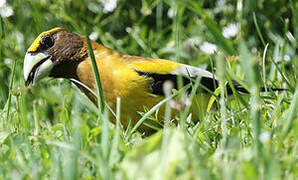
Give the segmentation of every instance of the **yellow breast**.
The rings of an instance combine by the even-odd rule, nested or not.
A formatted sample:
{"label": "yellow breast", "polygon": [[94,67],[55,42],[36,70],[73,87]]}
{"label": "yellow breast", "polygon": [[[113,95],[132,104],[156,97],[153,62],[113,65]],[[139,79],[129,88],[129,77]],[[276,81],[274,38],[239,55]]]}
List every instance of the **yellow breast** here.
{"label": "yellow breast", "polygon": [[[115,111],[116,105],[116,98],[119,97],[121,98],[121,107],[122,123],[125,127],[128,123],[128,120],[131,119],[134,125],[140,117],[137,112],[143,112],[145,107],[149,108],[149,109],[163,99],[163,97],[151,94],[148,88],[149,83],[147,78],[137,75],[139,74],[126,63],[123,63],[122,54],[108,49],[102,49],[98,50],[93,50],[96,57],[96,61],[100,76],[105,100],[110,107]],[[92,65],[89,57],[78,65],[77,71],[77,75],[79,80],[95,92],[96,92],[94,77],[92,71]],[[96,104],[96,99],[93,94],[92,94],[81,88],[80,89]]]}

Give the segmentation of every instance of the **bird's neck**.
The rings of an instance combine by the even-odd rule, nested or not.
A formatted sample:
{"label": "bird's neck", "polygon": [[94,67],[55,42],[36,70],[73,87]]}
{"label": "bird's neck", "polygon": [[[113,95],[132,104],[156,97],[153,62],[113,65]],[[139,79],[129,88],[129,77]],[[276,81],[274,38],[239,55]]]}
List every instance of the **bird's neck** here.
{"label": "bird's neck", "polygon": [[50,77],[57,78],[64,78],[69,79],[73,78],[74,79],[78,79],[77,76],[76,72],[77,66],[78,66],[80,62],[78,61],[64,61],[66,62],[56,64],[52,71],[51,72]]}

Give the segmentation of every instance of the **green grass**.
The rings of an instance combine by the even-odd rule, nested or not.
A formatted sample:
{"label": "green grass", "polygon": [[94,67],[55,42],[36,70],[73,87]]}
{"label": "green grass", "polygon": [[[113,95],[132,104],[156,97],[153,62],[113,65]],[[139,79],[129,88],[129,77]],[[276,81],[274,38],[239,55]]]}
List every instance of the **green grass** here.
{"label": "green grass", "polygon": [[[102,4],[95,1],[84,0],[78,1],[63,1],[53,0],[51,4],[41,1],[30,1],[14,0],[7,2],[14,12],[13,16],[0,19],[0,179],[154,179],[298,179],[298,157],[298,120],[298,86],[297,81],[298,63],[296,35],[298,31],[297,22],[297,3],[293,1],[227,1],[219,6],[217,1],[172,0],[134,1],[118,0],[116,9],[110,13],[104,13]],[[196,112],[191,116],[200,116],[200,122],[195,124],[190,121],[189,108],[184,108],[178,116],[179,122],[177,127],[170,122],[171,110],[168,103],[171,98],[180,98],[187,87],[181,88],[151,109],[145,111],[141,120],[160,131],[149,137],[142,136],[136,129],[139,124],[126,130],[122,129],[120,120],[126,116],[120,113],[122,99],[118,99],[117,111],[111,114],[102,101],[100,82],[97,83],[101,110],[89,101],[70,81],[46,79],[31,87],[25,89],[22,70],[23,60],[27,48],[38,34],[55,26],[61,26],[83,35],[95,32],[99,35],[97,41],[106,46],[128,54],[169,59],[193,65],[206,67],[218,75],[221,87],[214,94],[220,94],[221,98],[214,99],[213,107],[205,113]],[[244,95],[234,92],[232,97],[227,97],[224,85],[234,80],[245,87],[252,94]],[[221,33],[226,25],[237,22],[240,30],[234,37],[227,39]],[[167,105],[165,126],[161,128],[156,121],[155,112],[163,104]],[[216,44],[218,51],[214,54],[203,53],[201,46],[206,41]],[[108,122],[108,117],[114,115],[118,118],[116,126]],[[288,91],[272,92],[269,87],[285,87]],[[230,55],[240,56],[240,61],[232,61]],[[260,87],[265,87],[267,92],[260,94]],[[194,89],[202,87],[194,81]],[[242,2],[242,8],[237,8],[237,4]]]}

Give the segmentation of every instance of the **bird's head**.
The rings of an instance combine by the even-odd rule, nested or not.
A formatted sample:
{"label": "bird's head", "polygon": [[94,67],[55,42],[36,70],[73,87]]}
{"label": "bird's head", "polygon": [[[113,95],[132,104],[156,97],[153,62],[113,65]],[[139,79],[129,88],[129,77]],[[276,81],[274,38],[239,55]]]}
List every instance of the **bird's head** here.
{"label": "bird's head", "polygon": [[76,74],[76,68],[79,62],[80,62],[88,56],[88,49],[85,41],[83,37],[79,35],[62,28],[55,28],[48,31],[42,33],[36,38],[27,51],[25,56],[24,63],[23,72],[24,70],[25,85],[28,86],[32,83],[33,85],[39,80],[47,76],[57,78],[75,78]]}

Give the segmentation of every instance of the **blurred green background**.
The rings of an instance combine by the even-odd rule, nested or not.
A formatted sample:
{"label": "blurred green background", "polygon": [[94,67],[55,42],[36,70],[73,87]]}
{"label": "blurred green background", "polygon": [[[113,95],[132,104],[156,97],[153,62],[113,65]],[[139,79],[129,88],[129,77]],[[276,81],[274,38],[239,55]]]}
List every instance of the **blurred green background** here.
{"label": "blurred green background", "polygon": [[[297,13],[294,15],[297,2],[272,0],[266,1],[241,1],[215,0],[198,2],[185,0],[181,1],[120,1],[85,1],[81,0],[75,1],[45,1],[27,1],[19,0],[9,1],[1,0],[5,4],[1,9],[1,60],[1,94],[0,107],[4,106],[8,96],[9,74],[14,60],[17,60],[17,72],[21,72],[23,57],[26,50],[38,34],[54,27],[63,27],[81,34],[89,33],[90,37],[106,46],[125,53],[134,55],[165,58],[195,65],[209,62],[210,54],[214,48],[219,49],[217,38],[210,32],[210,28],[202,18],[202,16],[208,16],[222,29],[234,49],[243,38],[251,51],[260,55],[259,48],[264,48],[265,44],[269,43],[269,51],[273,49],[276,44],[283,47],[283,54],[287,61],[297,59],[295,34],[297,34]],[[254,23],[253,13],[256,18],[262,38],[258,34],[257,28]],[[234,51],[228,51],[227,55],[240,55]],[[21,73],[17,73],[16,77],[19,81]],[[179,58],[177,58],[177,47],[179,51]]]}
{"label": "blurred green background", "polygon": [[[297,179],[297,137],[298,129],[296,112],[297,102],[293,100],[298,70],[297,42],[298,26],[298,2],[293,0],[156,0],[63,0],[0,0],[0,117],[0,179],[17,177],[21,179],[71,179],[75,178],[92,179],[130,179],[134,178],[145,179],[170,179],[174,178],[187,179],[285,179]],[[238,109],[239,98],[227,105],[226,116],[228,123],[227,132],[223,132],[221,128],[222,111],[218,109],[206,115],[200,125],[193,125],[186,131],[174,128],[168,131],[163,130],[151,137],[145,138],[136,132],[131,139],[126,139],[125,133],[118,136],[113,126],[105,131],[98,120],[95,106],[67,80],[43,80],[33,87],[25,88],[22,69],[23,59],[27,48],[40,33],[55,27],[63,27],[80,34],[88,34],[90,38],[106,46],[126,54],[169,59],[196,66],[206,66],[213,71],[219,58],[238,59],[230,56],[251,57],[256,60],[258,69],[253,72],[263,81],[255,83],[261,86],[282,86],[291,90],[275,95],[273,99],[260,98],[261,109],[259,120],[260,127],[253,126],[254,120],[250,115],[251,107],[245,105],[243,109]],[[246,62],[242,60],[243,64],[234,61],[228,66],[234,74],[233,78],[243,79],[246,72]],[[259,131],[261,145],[255,154],[255,144],[259,142],[252,134]],[[222,138],[226,136],[225,144],[222,144]],[[248,104],[249,97],[243,100]]]}

